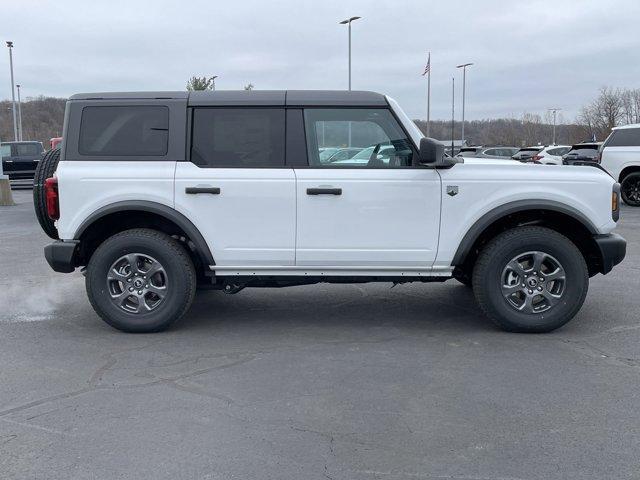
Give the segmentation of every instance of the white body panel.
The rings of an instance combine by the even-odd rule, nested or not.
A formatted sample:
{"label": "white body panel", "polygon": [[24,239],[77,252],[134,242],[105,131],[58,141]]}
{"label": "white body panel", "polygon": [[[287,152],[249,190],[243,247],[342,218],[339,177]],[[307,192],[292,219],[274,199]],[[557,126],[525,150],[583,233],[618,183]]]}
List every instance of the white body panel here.
{"label": "white body panel", "polygon": [[56,175],[58,179],[61,217],[56,223],[60,239],[73,239],[82,222],[93,213],[102,207],[121,201],[151,201],[170,207],[174,206],[173,190],[175,162],[165,161],[61,161],[57,168]]}
{"label": "white body panel", "polygon": [[620,176],[623,170],[628,167],[640,167],[640,147],[626,146],[607,146],[602,150],[601,166],[606,169],[609,174],[614,177],[617,182],[621,180]]}
{"label": "white body panel", "polygon": [[[274,266],[295,265],[296,200],[295,195],[295,177],[292,169],[200,168],[189,162],[177,162],[176,167],[175,190],[175,208],[193,222],[207,242],[217,265],[270,265]],[[219,187],[220,195],[202,194],[185,194],[185,188],[196,186]]]}
{"label": "white body panel", "polygon": [[[363,266],[414,266],[431,267],[437,252],[440,215],[440,178],[437,171],[430,169],[297,169],[297,232],[296,265]],[[342,188],[342,195],[307,195],[307,189],[317,187]]]}
{"label": "white body panel", "polygon": [[[593,168],[583,168],[577,169],[551,165],[541,169],[539,165],[496,161],[494,165],[483,162],[469,162],[441,171],[443,193],[442,208],[442,223],[438,254],[435,266],[450,265],[461,241],[472,225],[488,212],[502,205],[521,200],[531,201],[542,200],[553,201],[579,212],[590,221],[600,234],[610,233],[616,225],[611,216],[611,194],[614,181],[601,170]],[[456,185],[459,189],[458,194],[453,197],[446,195],[447,185]]]}

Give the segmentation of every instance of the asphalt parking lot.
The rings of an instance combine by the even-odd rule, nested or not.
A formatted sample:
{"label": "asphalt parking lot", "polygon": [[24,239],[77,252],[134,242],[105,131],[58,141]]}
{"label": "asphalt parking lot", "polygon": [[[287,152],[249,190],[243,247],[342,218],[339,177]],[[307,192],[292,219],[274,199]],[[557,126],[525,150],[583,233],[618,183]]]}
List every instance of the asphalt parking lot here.
{"label": "asphalt parking lot", "polygon": [[87,302],[82,274],[61,275],[49,270],[41,251],[48,240],[38,226],[31,204],[31,191],[14,191],[16,207],[0,207],[0,477],[62,479],[337,479],[640,479],[640,209],[623,207],[619,231],[628,241],[628,259],[608,276],[593,277],[587,301],[577,317],[560,331],[542,336],[501,333],[479,314],[470,291],[456,282],[421,285],[326,285],[276,289],[247,289],[232,297],[213,291],[199,294],[189,315],[169,332],[150,335],[123,334],[102,323]]}

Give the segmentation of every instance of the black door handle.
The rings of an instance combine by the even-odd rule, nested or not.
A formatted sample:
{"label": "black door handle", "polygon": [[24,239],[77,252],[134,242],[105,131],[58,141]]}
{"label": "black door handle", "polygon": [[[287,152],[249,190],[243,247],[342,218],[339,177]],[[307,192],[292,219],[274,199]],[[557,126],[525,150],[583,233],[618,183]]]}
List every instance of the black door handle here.
{"label": "black door handle", "polygon": [[221,191],[219,187],[186,187],[185,189],[185,193],[188,194],[211,194],[216,195],[220,194]]}
{"label": "black door handle", "polygon": [[342,189],[340,188],[308,188],[307,191],[307,195],[341,195],[342,193]]}

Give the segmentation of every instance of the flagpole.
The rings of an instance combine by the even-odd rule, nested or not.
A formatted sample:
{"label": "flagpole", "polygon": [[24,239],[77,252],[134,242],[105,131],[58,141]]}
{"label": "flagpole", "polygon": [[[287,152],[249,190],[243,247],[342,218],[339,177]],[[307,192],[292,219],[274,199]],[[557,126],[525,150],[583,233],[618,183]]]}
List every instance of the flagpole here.
{"label": "flagpole", "polygon": [[430,58],[430,53],[429,51],[428,63],[429,67],[428,76],[428,80],[427,85],[428,83],[427,100],[427,117],[426,136],[429,137],[430,135],[430,79],[431,75]]}

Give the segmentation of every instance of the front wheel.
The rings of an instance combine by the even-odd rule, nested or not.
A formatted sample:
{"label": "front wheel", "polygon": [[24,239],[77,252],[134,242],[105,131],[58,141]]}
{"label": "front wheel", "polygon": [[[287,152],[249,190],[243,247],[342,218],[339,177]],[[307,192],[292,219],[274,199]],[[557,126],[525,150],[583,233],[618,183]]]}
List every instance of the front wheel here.
{"label": "front wheel", "polygon": [[107,239],[101,244],[92,256],[87,267],[86,288],[89,299],[94,309],[106,323],[122,331],[144,333],[161,331],[167,328],[186,313],[194,297],[196,285],[196,276],[193,264],[185,249],[174,239],[164,233],[147,229],[134,229],[119,233]]}
{"label": "front wheel", "polygon": [[621,186],[621,195],[623,200],[627,205],[632,206],[640,206],[640,172],[636,172],[628,175],[623,179]]}
{"label": "front wheel", "polygon": [[574,317],[583,304],[588,289],[589,279],[587,266],[583,256],[577,248],[568,238],[553,230],[541,227],[518,227],[498,235],[480,253],[473,272],[474,293],[481,308],[496,324],[506,331],[540,333],[552,331],[562,326]]}

